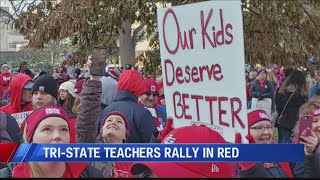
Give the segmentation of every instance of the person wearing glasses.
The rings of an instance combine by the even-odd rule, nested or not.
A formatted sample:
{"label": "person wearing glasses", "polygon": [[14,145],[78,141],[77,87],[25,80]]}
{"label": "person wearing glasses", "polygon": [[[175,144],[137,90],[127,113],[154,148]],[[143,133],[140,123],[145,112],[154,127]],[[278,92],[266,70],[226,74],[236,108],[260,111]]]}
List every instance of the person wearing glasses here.
{"label": "person wearing glasses", "polygon": [[143,81],[143,92],[140,97],[138,103],[140,106],[144,107],[149,110],[153,117],[153,119],[157,127],[157,130],[160,131],[162,130],[166,123],[166,116],[160,111],[159,111],[157,103],[158,102],[159,90],[158,84],[157,84],[155,79],[153,78],[148,78]]}
{"label": "person wearing glasses", "polygon": [[[312,173],[317,166],[318,155],[314,152],[317,147],[317,144],[319,144],[319,139],[311,137],[304,136],[304,140],[305,147],[304,163],[275,162],[240,162],[239,177],[242,178],[298,178],[313,177]],[[266,112],[262,110],[256,110],[248,113],[248,134],[245,138],[252,144],[272,144],[273,127],[270,118]]]}

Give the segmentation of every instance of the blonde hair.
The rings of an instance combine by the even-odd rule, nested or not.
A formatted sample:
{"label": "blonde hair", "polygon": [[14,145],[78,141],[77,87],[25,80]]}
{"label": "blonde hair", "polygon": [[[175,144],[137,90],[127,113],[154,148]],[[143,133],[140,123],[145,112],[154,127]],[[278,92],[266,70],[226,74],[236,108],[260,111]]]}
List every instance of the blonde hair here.
{"label": "blonde hair", "polygon": [[269,70],[267,74],[267,80],[277,82],[277,80],[275,78],[275,72],[273,70]]}
{"label": "blonde hair", "polygon": [[80,99],[75,99],[74,104],[72,108],[72,111],[76,116],[78,112],[78,108],[80,104]]}
{"label": "blonde hair", "polygon": [[[28,163],[28,164],[30,167],[30,172],[31,178],[41,178],[45,177],[41,170],[41,169],[38,163]],[[24,126],[23,138],[24,142],[28,143],[32,143],[30,142],[28,142],[27,139],[27,121]]]}

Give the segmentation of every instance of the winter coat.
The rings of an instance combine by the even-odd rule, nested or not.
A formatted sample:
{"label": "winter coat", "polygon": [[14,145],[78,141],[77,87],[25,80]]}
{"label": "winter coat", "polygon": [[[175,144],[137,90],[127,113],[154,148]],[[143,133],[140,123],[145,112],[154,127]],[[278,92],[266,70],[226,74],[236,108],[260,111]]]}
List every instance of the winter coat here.
{"label": "winter coat", "polygon": [[[77,143],[97,143],[97,135],[96,137],[97,131],[96,122],[99,114],[100,108],[100,97],[102,90],[102,85],[101,81],[87,80],[83,85],[83,89],[81,93],[80,100],[80,104],[78,108],[78,115],[76,121],[76,131]],[[112,169],[112,162],[93,162],[90,164],[100,170],[103,175],[106,179],[111,177]]]}
{"label": "winter coat", "polygon": [[272,163],[273,165],[268,167],[267,164],[263,163],[257,163],[247,170],[240,170],[239,173],[240,178],[305,178],[314,177],[316,176],[315,172],[319,171],[317,168],[319,167],[319,163],[317,163],[317,160],[319,160],[319,155],[318,153],[314,153],[314,155],[310,156],[304,156],[304,162],[302,163],[290,163],[286,162],[276,163]]}
{"label": "winter coat", "polygon": [[0,111],[5,112],[11,114],[29,111],[33,110],[32,103],[32,102],[27,103],[27,104],[22,110],[21,107],[21,101],[24,88],[25,84],[29,81],[32,81],[31,77],[27,76],[29,75],[19,73],[20,74],[15,75],[11,82],[10,89],[11,96],[11,100],[10,104],[6,105],[7,106],[0,107]]}
{"label": "winter coat", "polygon": [[1,86],[0,92],[0,96],[3,97],[3,93],[6,91],[8,91],[10,83],[11,77],[11,73],[1,73],[0,76],[0,88]]}
{"label": "winter coat", "polygon": [[12,141],[13,142],[17,143],[21,143],[22,141],[22,131],[21,131],[17,122],[16,119],[9,114],[6,114],[7,121],[7,125],[6,130],[10,136],[10,137]]}
{"label": "winter coat", "polygon": [[310,89],[308,97],[309,95],[309,99],[313,97],[316,93],[319,88],[319,83],[320,81],[318,80],[316,82],[315,80],[311,88]]}
{"label": "winter coat", "polygon": [[308,99],[308,97],[304,96],[299,96],[295,94],[293,94],[293,95],[289,101],[285,109],[284,108],[288,100],[291,95],[291,94],[295,92],[294,88],[290,86],[288,86],[284,93],[282,93],[278,92],[276,99],[276,107],[280,117],[280,115],[284,109],[284,111],[282,115],[282,118],[280,122],[276,124],[276,127],[286,128],[288,131],[292,130],[295,126],[298,120],[298,115],[299,109]]}
{"label": "winter coat", "polygon": [[140,106],[145,108],[148,109],[152,116],[158,131],[161,131],[165,125],[167,120],[166,115],[161,112],[158,108],[158,106],[156,103],[153,108],[150,108],[144,107],[144,105],[139,99],[138,103]]}

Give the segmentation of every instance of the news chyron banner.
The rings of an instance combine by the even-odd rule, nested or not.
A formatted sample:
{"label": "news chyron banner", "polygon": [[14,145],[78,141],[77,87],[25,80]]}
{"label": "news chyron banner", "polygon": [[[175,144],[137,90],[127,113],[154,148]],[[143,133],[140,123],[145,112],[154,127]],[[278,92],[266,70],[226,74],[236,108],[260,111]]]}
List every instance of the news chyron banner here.
{"label": "news chyron banner", "polygon": [[247,112],[245,87],[243,26],[242,19],[241,4],[240,0],[234,0],[230,1],[210,1],[180,6],[169,7],[158,9],[157,14],[161,56],[162,72],[164,80],[164,90],[166,99],[167,115],[173,117],[175,128],[195,124],[204,124],[219,132],[229,142],[234,142],[235,132],[241,133],[242,137],[242,142],[247,142],[244,137],[246,136],[248,131],[247,122]]}
{"label": "news chyron banner", "polygon": [[0,162],[304,162],[304,148],[303,144],[130,144],[132,143],[126,144],[16,144],[13,143],[9,144],[0,144]]}

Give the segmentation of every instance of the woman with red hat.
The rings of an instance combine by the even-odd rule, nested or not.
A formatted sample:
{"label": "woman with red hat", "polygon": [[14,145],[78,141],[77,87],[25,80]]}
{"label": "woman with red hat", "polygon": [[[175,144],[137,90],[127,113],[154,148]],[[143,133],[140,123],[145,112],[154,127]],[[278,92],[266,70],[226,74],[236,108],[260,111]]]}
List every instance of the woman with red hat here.
{"label": "woman with red hat", "polygon": [[[39,109],[38,109],[33,112],[26,118],[25,123],[26,129],[25,127],[23,135],[25,142],[30,143],[48,144],[65,143],[71,143],[70,138],[70,126],[67,114],[64,109],[58,106],[45,106]],[[9,168],[2,170],[0,174],[11,174],[11,177],[16,178],[77,178],[84,177],[86,178],[93,177],[97,178],[102,176],[101,172],[86,163],[79,163],[57,162],[41,162],[39,163],[21,163],[15,166],[12,170],[12,172],[7,172],[11,170]]]}
{"label": "woman with red hat", "polygon": [[[305,163],[272,162],[247,162],[239,163],[240,167],[239,174],[240,178],[294,178],[313,177],[312,173],[313,169],[317,168],[317,161],[319,157],[317,154],[313,153],[316,148],[316,146],[319,142],[319,139],[311,137],[304,136],[305,140],[305,147],[309,147],[309,149],[305,150]],[[265,111],[261,110],[256,110],[248,113],[248,123],[249,131],[246,137],[250,143],[265,144],[270,144],[272,140],[273,127],[270,119],[268,115]]]}
{"label": "woman with red hat", "polygon": [[[302,134],[304,134],[308,131],[309,131],[312,137],[320,139],[320,97],[316,97],[311,99],[300,107],[299,111],[299,115],[311,115],[313,116],[313,120],[311,129],[306,129],[304,133],[303,131]],[[305,136],[299,137],[298,138],[299,132],[299,124],[297,124],[297,125],[294,132],[295,137],[293,141],[293,142],[297,142],[299,138],[301,142],[305,144],[304,142],[309,140],[304,137]],[[314,173],[312,177],[320,177],[320,171],[315,169],[311,172]],[[316,146],[316,151],[315,149],[317,156],[315,157],[319,157],[320,151],[319,142]],[[313,150],[313,147],[306,144],[306,149],[310,148],[310,152],[312,152],[311,154],[313,153],[312,148]],[[320,157],[316,162],[318,163],[316,167],[320,167]]]}
{"label": "woman with red hat", "polygon": [[[91,75],[90,79],[84,82],[82,91],[80,97],[80,104],[78,108],[78,115],[76,123],[77,131],[77,143],[122,143],[126,142],[128,136],[129,130],[129,124],[126,116],[122,113],[118,111],[112,111],[103,117],[100,117],[103,119],[99,127],[99,133],[97,138],[97,130],[96,123],[100,110],[101,101],[100,100],[100,96],[102,92],[102,83],[100,80],[100,76],[95,76]],[[104,177],[108,178],[113,177],[119,177],[128,178],[133,177],[129,172],[130,167],[132,163],[126,163],[98,162],[94,162],[91,164],[101,171]],[[91,66],[91,61],[88,60],[88,66]]]}

